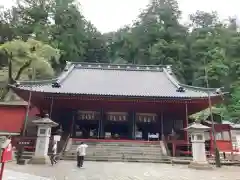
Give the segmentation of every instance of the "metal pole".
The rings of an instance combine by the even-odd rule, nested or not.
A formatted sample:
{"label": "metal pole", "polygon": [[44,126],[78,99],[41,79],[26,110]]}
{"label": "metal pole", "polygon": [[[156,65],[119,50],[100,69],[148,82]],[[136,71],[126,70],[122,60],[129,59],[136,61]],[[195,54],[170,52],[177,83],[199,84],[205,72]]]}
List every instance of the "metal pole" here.
{"label": "metal pole", "polygon": [[5,166],[5,162],[2,162],[1,165],[0,178],[0,180],[4,179],[3,178],[3,174]]}
{"label": "metal pole", "polygon": [[[212,124],[211,128],[212,128],[213,144],[213,148],[215,152],[215,161],[216,167],[221,167],[220,156],[218,148],[217,149],[216,139],[215,135],[216,135],[214,124],[214,122],[212,110],[212,104],[209,89],[208,91],[208,100],[210,115],[211,122]],[[204,59],[205,67],[204,70],[205,68],[205,79],[207,88],[209,88],[208,74],[206,66],[206,62],[205,61],[207,59]]]}

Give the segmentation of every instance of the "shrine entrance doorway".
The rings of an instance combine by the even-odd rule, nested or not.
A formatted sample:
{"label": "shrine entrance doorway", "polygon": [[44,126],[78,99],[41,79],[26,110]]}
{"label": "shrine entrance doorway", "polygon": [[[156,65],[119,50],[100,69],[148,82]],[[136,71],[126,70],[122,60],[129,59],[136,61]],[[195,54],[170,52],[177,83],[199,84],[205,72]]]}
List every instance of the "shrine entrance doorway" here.
{"label": "shrine entrance doorway", "polygon": [[75,122],[75,133],[77,138],[82,138],[86,139],[91,138],[99,138],[100,136],[100,113],[93,111],[78,111],[77,114]]}
{"label": "shrine entrance doorway", "polygon": [[105,138],[122,139],[128,139],[129,137],[129,128],[128,113],[124,112],[107,112],[106,115],[105,123],[104,124]]}
{"label": "shrine entrance doorway", "polygon": [[[159,135],[159,128],[160,130],[159,124],[157,121],[157,114],[149,113],[136,113],[136,121],[135,130],[137,133],[137,139],[147,140],[156,139],[154,140],[159,140],[160,136]],[[154,137],[156,138],[151,138]]]}

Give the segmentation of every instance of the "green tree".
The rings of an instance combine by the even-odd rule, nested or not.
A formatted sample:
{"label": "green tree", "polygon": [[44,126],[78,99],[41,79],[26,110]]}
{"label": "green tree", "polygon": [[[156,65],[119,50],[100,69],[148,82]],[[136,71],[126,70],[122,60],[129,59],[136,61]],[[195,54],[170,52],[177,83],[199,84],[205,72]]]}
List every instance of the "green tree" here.
{"label": "green tree", "polygon": [[[50,78],[54,76],[54,71],[51,65],[53,58],[57,63],[59,56],[59,50],[55,49],[48,45],[32,39],[30,39],[25,42],[21,40],[16,40],[10,41],[5,43],[0,46],[0,54],[6,57],[5,60],[8,61],[9,66],[4,68],[0,71],[1,77],[1,81],[7,81],[11,83],[18,80],[30,80],[33,76],[37,79],[43,79]],[[1,99],[4,99],[9,90],[6,86],[2,94]]]}
{"label": "green tree", "polygon": [[36,71],[36,78],[38,79],[42,79],[49,78],[54,76],[54,71],[52,67],[51,68],[51,63],[52,57],[55,57],[56,62],[57,61],[59,57],[59,51],[46,44],[40,42],[32,39],[29,39],[29,40],[25,42],[21,40],[12,40],[14,41],[7,42],[0,46],[1,53],[3,53],[9,57],[10,59],[11,57],[12,64],[13,78],[14,80],[27,79],[32,76],[32,69],[33,67]]}
{"label": "green tree", "polygon": [[25,40],[29,38],[33,35],[34,35],[36,40],[47,42],[48,42],[50,34],[49,35],[50,24],[51,24],[49,16],[50,14],[53,2],[52,0],[19,0],[15,8],[14,6],[13,9],[16,9],[16,15],[18,16],[18,20],[15,26],[16,26],[15,30],[18,36]]}
{"label": "green tree", "polygon": [[[37,72],[37,78],[41,79],[50,77],[59,72],[62,66],[63,68],[66,61],[105,62],[129,64],[149,64],[153,65],[164,64],[164,65],[171,64],[175,73],[180,81],[187,84],[205,87],[205,70],[208,74],[209,82],[209,87],[224,87],[224,90],[230,93],[229,96],[225,96],[223,116],[231,118],[235,121],[240,117],[240,110],[239,106],[240,98],[239,92],[240,82],[240,35],[236,18],[230,18],[227,23],[220,20],[216,12],[209,13],[200,11],[190,15],[190,23],[186,25],[180,23],[181,13],[176,0],[151,0],[148,5],[139,15],[133,24],[120,28],[116,32],[112,32],[101,34],[91,22],[86,20],[81,11],[80,5],[74,0],[20,0],[16,6],[7,10],[0,9],[0,42],[1,46],[0,61],[0,78],[6,80],[9,75],[15,79],[28,79],[31,75],[31,67],[35,65]],[[7,68],[8,58],[12,59],[12,70]],[[43,69],[48,69],[43,73]],[[34,38],[29,40],[29,37]]]}
{"label": "green tree", "polygon": [[63,54],[63,59],[66,61],[84,61],[84,57],[86,50],[85,51],[86,45],[86,38],[85,29],[86,21],[84,17],[79,10],[79,5],[73,0],[55,0],[54,2],[52,14],[52,18],[54,22],[54,25],[52,26],[51,39],[51,44],[56,48],[61,50]]}

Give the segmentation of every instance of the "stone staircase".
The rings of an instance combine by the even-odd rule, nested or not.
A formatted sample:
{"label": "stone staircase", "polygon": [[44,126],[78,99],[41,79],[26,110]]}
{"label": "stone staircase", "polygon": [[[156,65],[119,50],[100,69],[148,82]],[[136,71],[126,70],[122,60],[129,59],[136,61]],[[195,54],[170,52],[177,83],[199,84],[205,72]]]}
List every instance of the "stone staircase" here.
{"label": "stone staircase", "polygon": [[[85,160],[92,161],[107,161],[130,162],[168,162],[169,158],[165,155],[162,149],[159,141],[155,142],[137,142],[131,141],[121,142],[117,141],[113,142],[99,142],[87,141],[86,139],[85,143],[88,144],[87,153]],[[70,147],[65,152],[62,157],[63,160],[75,160],[76,158],[76,152],[77,146],[80,144],[72,142]]]}
{"label": "stone staircase", "polygon": [[[31,159],[33,157],[34,153],[35,152],[24,151],[22,155],[22,159],[23,159],[27,161]],[[15,158],[17,158],[17,152],[15,152]]]}
{"label": "stone staircase", "polygon": [[[33,157],[34,153],[35,152],[25,151],[24,151],[22,155],[22,160],[23,158],[26,162],[27,164],[29,160]],[[16,161],[17,157],[17,153],[15,150],[14,154],[15,156],[14,158]],[[50,154],[52,153],[48,153],[48,156],[52,155]],[[61,154],[57,154],[57,157],[61,156],[59,155]]]}

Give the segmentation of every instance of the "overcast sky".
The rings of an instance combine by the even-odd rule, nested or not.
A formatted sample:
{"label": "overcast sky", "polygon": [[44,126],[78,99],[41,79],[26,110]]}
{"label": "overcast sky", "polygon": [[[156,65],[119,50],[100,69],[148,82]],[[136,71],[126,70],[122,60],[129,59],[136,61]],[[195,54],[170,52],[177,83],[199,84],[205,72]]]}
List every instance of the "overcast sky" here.
{"label": "overcast sky", "polygon": [[[107,32],[116,30],[121,27],[127,24],[131,24],[132,21],[136,18],[139,13],[139,10],[144,8],[150,0],[79,0],[80,4],[81,2],[83,12],[86,18],[92,22],[101,32]],[[217,11],[219,15],[222,19],[226,19],[230,16],[235,16],[240,18],[240,0],[178,0],[180,9],[183,13],[183,18],[185,22],[188,18],[188,14],[194,13],[195,11],[199,10],[211,12],[212,11]],[[12,5],[11,0],[0,0],[0,4],[8,7]]]}

